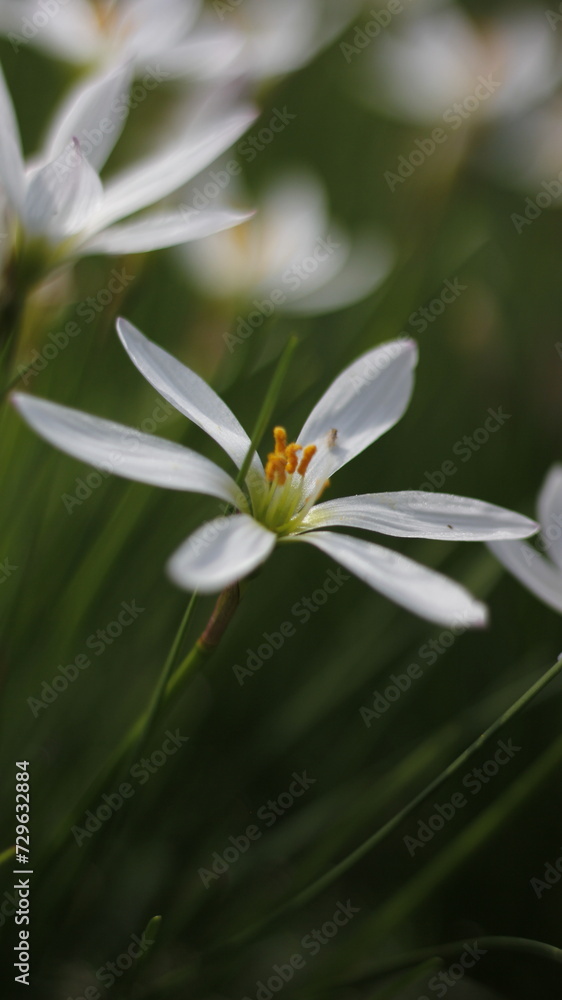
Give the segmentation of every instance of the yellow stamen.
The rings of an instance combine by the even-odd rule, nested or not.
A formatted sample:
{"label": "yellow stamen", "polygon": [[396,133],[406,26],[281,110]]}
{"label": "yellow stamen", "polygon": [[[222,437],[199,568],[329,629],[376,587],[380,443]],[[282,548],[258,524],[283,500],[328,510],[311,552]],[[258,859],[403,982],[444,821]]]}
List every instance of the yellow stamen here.
{"label": "yellow stamen", "polygon": [[275,443],[275,455],[286,457],[285,456],[287,445],[287,435],[284,427],[276,426],[273,431]]}
{"label": "yellow stamen", "polygon": [[[295,442],[287,444],[287,435],[285,429],[280,426],[276,426],[273,431],[275,450],[269,453],[265,471],[266,479],[270,482],[282,486],[286,483],[287,475],[292,475],[296,470],[303,477],[316,450],[315,444],[304,448]],[[298,452],[302,452],[302,456],[299,464]]]}
{"label": "yellow stamen", "polygon": [[277,476],[279,484],[283,484],[285,481],[285,469],[287,461],[284,455],[279,455],[272,451],[268,456],[268,460],[266,465],[265,474],[268,481],[273,482]]}
{"label": "yellow stamen", "polygon": [[303,456],[298,467],[298,472],[302,477],[305,474],[311,461],[317,450],[316,445],[309,445],[304,448],[303,452]]}
{"label": "yellow stamen", "polygon": [[297,452],[302,451],[302,446],[295,443],[290,443],[286,448],[287,463],[286,468],[286,472],[291,475],[297,469],[298,461],[298,457]]}

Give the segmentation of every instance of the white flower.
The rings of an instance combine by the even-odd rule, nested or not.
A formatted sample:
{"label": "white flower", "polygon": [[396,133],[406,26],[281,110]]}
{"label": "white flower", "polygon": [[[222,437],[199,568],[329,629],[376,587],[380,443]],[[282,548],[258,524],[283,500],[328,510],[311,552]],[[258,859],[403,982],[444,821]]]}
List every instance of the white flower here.
{"label": "white flower", "polygon": [[242,48],[228,68],[230,73],[239,73],[250,79],[261,81],[292,72],[305,65],[332,41],[361,9],[363,0],[256,0],[213,0],[212,7],[224,26],[225,32],[242,39]]}
{"label": "white flower", "polygon": [[[116,254],[149,251],[196,239],[246,220],[252,213],[237,212],[227,208],[210,209],[186,219],[179,210],[154,213],[116,226],[117,222],[171,194],[228,148],[257,116],[255,110],[247,106],[222,107],[213,93],[167,145],[103,183],[98,175],[121,133],[128,112],[119,95],[130,86],[129,67],[79,85],[63,104],[50,127],[43,150],[29,165],[24,163],[15,114],[5,82],[0,72],[0,178],[11,209],[15,241],[38,245],[54,263],[70,256],[98,253]],[[208,121],[204,113],[207,101],[210,111]]]}
{"label": "white flower", "polygon": [[[317,547],[369,585],[420,616],[441,624],[485,625],[487,609],[459,585],[397,553],[367,541],[324,529],[345,526],[401,537],[467,540],[518,538],[532,534],[539,527],[529,519],[490,504],[461,497],[420,492],[369,494],[317,503],[329,477],[391,428],[402,417],[411,396],[417,347],[410,339],[399,339],[375,348],[355,361],[335,381],[312,410],[297,439],[305,445],[289,444],[282,428],[275,428],[275,451],[270,454],[265,468],[254,453],[243,489],[219,466],[185,447],[25,394],[14,394],[16,408],[39,435],[72,456],[125,477],[145,483],[215,496],[238,511],[236,515],[219,517],[196,530],[169,559],[168,572],[179,586],[207,593],[219,591],[258,569],[279,543],[300,542]],[[251,441],[228,407],[201,378],[146,338],[127,321],[118,320],[119,335],[133,363],[166,400],[205,431],[225,450],[239,469],[243,466]]]}
{"label": "white flower", "polygon": [[215,0],[206,7],[198,0],[0,0],[0,33],[6,35],[16,52],[29,44],[76,64],[105,66],[133,60],[140,73],[153,60],[173,75],[215,79],[242,75],[257,82],[290,72],[304,65],[335,37],[360,8],[360,0]]}
{"label": "white flower", "polygon": [[28,43],[75,64],[106,66],[132,60],[140,73],[144,72],[151,62],[164,67],[168,74],[195,76],[199,78],[220,77],[238,53],[244,40],[231,33],[225,34],[217,25],[198,21],[201,8],[201,0],[0,0],[0,32],[6,35],[17,53]]}
{"label": "white flower", "polygon": [[538,497],[537,514],[541,529],[538,544],[544,555],[528,544],[517,541],[500,540],[488,543],[490,549],[506,568],[537,597],[554,610],[562,612],[562,465],[556,464],[549,470]]}
{"label": "white flower", "polygon": [[372,292],[388,275],[393,255],[387,240],[371,231],[352,240],[330,219],[322,184],[312,173],[300,171],[282,175],[267,187],[258,204],[257,216],[233,232],[223,232],[200,241],[197,245],[182,247],[179,251],[197,282],[209,296],[264,302],[266,311],[273,308],[296,314],[318,314],[335,310],[358,300]]}
{"label": "white flower", "polygon": [[[446,128],[455,130],[474,115],[474,120],[516,116],[552,93],[560,78],[561,67],[558,43],[541,10],[534,8],[509,12],[505,15],[487,15],[479,22],[471,19],[456,3],[438,4],[404,13],[388,31],[382,31],[371,47],[371,52],[363,64],[361,96],[373,104],[407,120],[423,123],[445,122]],[[461,103],[460,113],[452,107],[457,101]]]}

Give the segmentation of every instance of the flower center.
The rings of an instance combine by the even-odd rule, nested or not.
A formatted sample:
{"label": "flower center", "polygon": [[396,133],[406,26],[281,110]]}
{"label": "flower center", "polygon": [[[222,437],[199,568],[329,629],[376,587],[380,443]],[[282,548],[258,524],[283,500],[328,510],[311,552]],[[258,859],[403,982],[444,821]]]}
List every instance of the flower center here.
{"label": "flower center", "polygon": [[278,425],[273,432],[275,447],[269,454],[265,468],[265,484],[254,493],[254,514],[264,525],[281,535],[294,529],[298,521],[304,516],[308,508],[303,487],[305,476],[311,461],[317,450],[316,445],[303,446],[297,443],[288,443],[286,430]]}
{"label": "flower center", "polygon": [[106,0],[93,0],[94,11],[99,25],[102,30],[109,30],[112,22],[114,18],[113,3]]}
{"label": "flower center", "polygon": [[[287,444],[287,435],[285,429],[279,426],[274,428],[275,451],[269,453],[265,472],[266,478],[269,482],[284,486],[288,475],[292,475],[296,471],[299,476],[304,476],[310,463],[317,449],[315,445],[309,445],[304,448],[296,443]],[[298,452],[303,452],[299,462]]]}

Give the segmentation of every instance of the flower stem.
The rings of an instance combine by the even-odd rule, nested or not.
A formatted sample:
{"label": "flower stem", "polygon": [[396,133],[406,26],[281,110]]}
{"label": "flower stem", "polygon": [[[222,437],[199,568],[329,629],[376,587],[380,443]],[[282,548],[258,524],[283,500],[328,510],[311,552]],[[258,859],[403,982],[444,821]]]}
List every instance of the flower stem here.
{"label": "flower stem", "polygon": [[319,878],[282,904],[268,916],[253,924],[227,941],[226,946],[245,944],[260,936],[262,931],[275,923],[282,917],[296,910],[318,895],[348,871],[372,850],[386,839],[454,774],[459,771],[472,755],[494,736],[497,732],[513,719],[550,683],[562,672],[562,658],[534,684],[499,717],[447,767],[395,815],[339,863],[335,865]]}

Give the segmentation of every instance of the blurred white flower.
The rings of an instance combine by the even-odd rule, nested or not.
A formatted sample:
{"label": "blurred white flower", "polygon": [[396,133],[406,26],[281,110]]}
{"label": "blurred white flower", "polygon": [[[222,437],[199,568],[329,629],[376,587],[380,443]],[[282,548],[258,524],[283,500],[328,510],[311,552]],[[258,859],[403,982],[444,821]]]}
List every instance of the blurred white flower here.
{"label": "blurred white flower", "polygon": [[[539,527],[529,519],[490,504],[461,497],[415,491],[352,496],[317,504],[329,478],[399,421],[410,401],[418,348],[406,337],[380,346],[357,359],[341,373],[313,409],[296,440],[304,444],[289,443],[284,428],[274,428],[274,447],[264,467],[254,452],[242,488],[222,468],[187,448],[29,395],[16,394],[13,401],[24,418],[39,435],[72,456],[129,479],[167,488],[198,492],[220,499],[239,513],[215,519],[195,531],[170,558],[167,571],[178,586],[207,593],[218,592],[252,573],[269,557],[279,542],[302,542],[318,548],[375,589],[421,617],[445,625],[483,626],[487,617],[486,608],[458,584],[400,554],[362,539],[323,529],[349,527],[395,536],[455,540],[484,540],[526,537]],[[246,468],[251,441],[231,411],[202,379],[144,336],[125,320],[118,320],[118,332],[129,355],[142,374],[166,400],[210,435],[226,452],[238,469]]]}
{"label": "blurred white flower", "polygon": [[332,40],[361,7],[361,0],[216,0],[206,6],[199,0],[0,0],[0,30],[18,52],[29,43],[59,58],[82,65],[119,64],[132,59],[141,72],[149,61],[156,61],[173,75],[212,79],[240,75],[259,81],[288,73],[304,65]]}
{"label": "blurred white flower", "polygon": [[198,105],[193,115],[166,145],[103,183],[98,175],[120,135],[129,110],[122,100],[123,90],[128,91],[130,70],[125,68],[79,85],[68,97],[53,120],[41,153],[28,164],[24,162],[15,114],[5,82],[0,72],[0,180],[6,195],[12,219],[13,238],[24,248],[34,245],[50,265],[76,255],[96,253],[120,254],[154,250],[205,236],[248,219],[252,213],[212,208],[188,220],[177,210],[144,215],[120,225],[114,223],[168,196],[230,146],[256,117],[257,112],[251,107],[217,101],[215,96]]}
{"label": "blurred white flower", "polygon": [[562,612],[562,465],[556,464],[549,470],[538,497],[537,514],[542,532],[537,540],[538,549],[520,541],[496,541],[488,543],[491,550],[503,565],[525,586],[537,597],[547,605],[557,611]]}
{"label": "blurred white flower", "polygon": [[213,0],[211,5],[222,24],[226,33],[243,41],[239,52],[227,71],[238,73],[256,81],[264,80],[291,72],[305,65],[337,36],[362,7],[362,0],[272,0]]}
{"label": "blurred white flower", "polygon": [[195,76],[199,78],[220,77],[238,53],[244,40],[232,33],[227,34],[205,20],[198,21],[202,5],[200,0],[0,0],[0,32],[6,36],[16,52],[29,44],[44,50],[50,54],[77,64],[106,66],[132,61],[140,72],[144,72],[150,62],[155,62],[170,74]]}
{"label": "blurred white flower", "polygon": [[391,26],[373,41],[368,52],[361,56],[361,98],[382,110],[408,121],[430,124],[443,120],[451,127],[458,127],[468,118],[491,120],[518,115],[550,95],[560,80],[562,65],[558,40],[546,21],[544,11],[532,6],[526,10],[515,9],[504,14],[488,13],[481,21],[472,20],[455,2],[432,4],[404,11]]}
{"label": "blurred white flower", "polygon": [[281,175],[262,194],[255,217],[234,231],[221,233],[202,240],[196,245],[182,247],[179,252],[187,263],[193,277],[207,295],[215,299],[229,298],[255,305],[267,316],[275,310],[302,315],[314,315],[336,310],[361,299],[374,290],[388,274],[393,261],[393,253],[387,240],[372,231],[364,232],[352,239],[330,219],[325,192],[321,183],[314,175],[302,171]]}

